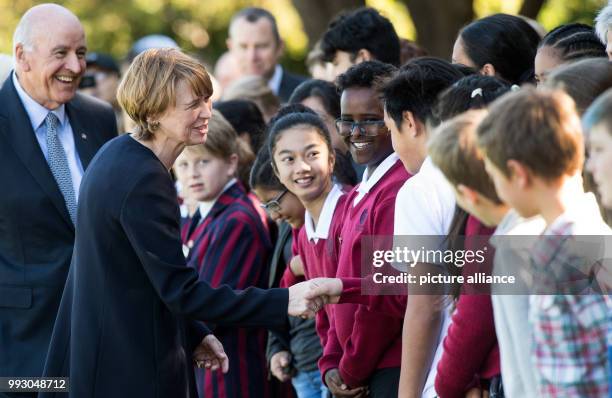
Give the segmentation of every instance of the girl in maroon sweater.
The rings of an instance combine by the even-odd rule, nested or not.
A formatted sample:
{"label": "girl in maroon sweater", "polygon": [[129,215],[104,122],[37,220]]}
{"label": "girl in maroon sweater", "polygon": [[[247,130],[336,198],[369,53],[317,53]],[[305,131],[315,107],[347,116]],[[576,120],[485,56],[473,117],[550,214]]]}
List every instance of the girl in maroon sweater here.
{"label": "girl in maroon sweater", "polygon": [[[443,343],[444,352],[438,365],[435,383],[435,388],[440,398],[464,398],[469,390],[488,390],[488,383],[492,378],[501,375],[499,349],[496,337],[491,298],[490,294],[475,294],[466,289],[467,294],[463,294],[458,298],[447,335]],[[484,239],[493,233],[494,229],[486,227],[471,214],[467,219],[464,234],[466,238],[466,249],[472,241],[475,246],[481,244]],[[481,271],[475,264],[466,264],[463,275]],[[488,262],[490,266],[493,253],[490,249],[487,253]],[[473,242],[470,237],[474,238]]]}
{"label": "girl in maroon sweater", "polygon": [[[323,121],[315,113],[293,113],[285,116],[276,121],[270,129],[269,144],[274,170],[282,184],[301,201],[306,210],[304,227],[300,231],[295,242],[296,254],[300,256],[306,278],[325,277],[334,277],[336,273],[335,255],[337,243],[335,236],[334,226],[339,224],[344,204],[345,194],[342,186],[334,183],[332,176],[335,158],[328,130]],[[326,342],[332,306],[328,306],[317,314],[316,328],[323,346]]]}

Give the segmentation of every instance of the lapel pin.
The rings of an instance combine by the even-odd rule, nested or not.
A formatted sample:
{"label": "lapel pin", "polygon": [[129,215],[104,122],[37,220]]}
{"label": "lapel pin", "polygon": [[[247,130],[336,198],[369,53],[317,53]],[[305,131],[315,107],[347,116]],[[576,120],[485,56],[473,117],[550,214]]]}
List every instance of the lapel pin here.
{"label": "lapel pin", "polygon": [[87,135],[85,133],[81,133],[81,138],[86,140],[87,139]]}

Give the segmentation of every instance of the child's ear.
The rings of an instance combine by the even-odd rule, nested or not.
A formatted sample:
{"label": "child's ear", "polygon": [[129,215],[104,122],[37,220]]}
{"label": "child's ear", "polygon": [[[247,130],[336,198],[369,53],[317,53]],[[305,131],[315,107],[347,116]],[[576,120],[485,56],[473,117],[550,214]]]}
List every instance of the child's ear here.
{"label": "child's ear", "polygon": [[238,168],[239,158],[237,154],[231,154],[228,160],[228,168],[227,172],[229,176],[236,176]]}
{"label": "child's ear", "polygon": [[329,159],[330,169],[333,175],[333,173],[335,165],[336,158],[335,154],[335,150],[332,148],[330,151],[329,155]]}
{"label": "child's ear", "polygon": [[406,133],[413,137],[418,136],[420,131],[418,121],[414,116],[414,114],[410,111],[402,111],[402,125],[401,127],[402,133]]}
{"label": "child's ear", "polygon": [[507,161],[507,167],[510,173],[509,179],[513,180],[517,183],[520,188],[526,188],[530,185],[531,177],[530,170],[523,164],[515,160],[511,159]]}
{"label": "child's ear", "polygon": [[471,205],[473,206],[479,202],[479,194],[474,190],[462,184],[458,184],[456,188],[457,192],[461,195],[463,199]]}
{"label": "child's ear", "polygon": [[496,71],[494,66],[492,64],[488,63],[487,62],[480,70],[480,74],[484,75],[485,76],[495,76]]}
{"label": "child's ear", "polygon": [[356,64],[361,62],[374,60],[374,58],[370,51],[364,48],[361,48],[357,53],[355,58]]}
{"label": "child's ear", "polygon": [[272,162],[270,163],[274,173],[277,178],[280,179],[280,176],[278,170],[274,161],[270,161]]}

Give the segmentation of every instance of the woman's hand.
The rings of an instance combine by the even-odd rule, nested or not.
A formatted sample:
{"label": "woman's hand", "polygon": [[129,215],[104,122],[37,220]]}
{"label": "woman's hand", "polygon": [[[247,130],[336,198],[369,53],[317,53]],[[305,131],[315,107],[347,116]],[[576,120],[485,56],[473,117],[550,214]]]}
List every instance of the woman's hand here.
{"label": "woman's hand", "polygon": [[221,369],[223,373],[227,373],[229,369],[229,361],[227,356],[221,343],[213,334],[208,334],[202,341],[194,351],[193,356],[193,361],[198,368],[203,368],[214,371]]}

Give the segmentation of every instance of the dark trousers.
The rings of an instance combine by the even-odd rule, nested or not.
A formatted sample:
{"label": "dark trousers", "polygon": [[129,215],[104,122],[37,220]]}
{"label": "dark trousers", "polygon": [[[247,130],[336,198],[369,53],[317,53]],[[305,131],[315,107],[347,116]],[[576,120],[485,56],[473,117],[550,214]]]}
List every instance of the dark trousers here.
{"label": "dark trousers", "polygon": [[378,398],[397,397],[398,393],[400,374],[400,367],[393,368],[386,368],[378,370],[371,376],[369,383],[369,398]]}

